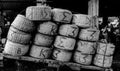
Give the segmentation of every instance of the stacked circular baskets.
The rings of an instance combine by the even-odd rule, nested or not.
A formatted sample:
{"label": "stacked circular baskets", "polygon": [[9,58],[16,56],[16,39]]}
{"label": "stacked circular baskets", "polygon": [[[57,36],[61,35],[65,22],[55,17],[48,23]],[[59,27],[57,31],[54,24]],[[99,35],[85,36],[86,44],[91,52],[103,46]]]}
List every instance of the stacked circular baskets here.
{"label": "stacked circular baskets", "polygon": [[53,17],[54,21],[58,22],[60,27],[59,26],[58,35],[56,37],[54,44],[54,48],[55,46],[53,53],[53,57],[52,55],[53,59],[61,61],[70,61],[71,58],[73,53],[74,47],[76,42],[75,37],[77,36],[79,29],[76,25],[72,24],[71,25],[72,13],[68,10],[62,9],[58,9],[56,8],[52,10],[53,13]]}
{"label": "stacked circular baskets", "polygon": [[33,41],[33,44],[30,51],[30,56],[38,58],[49,58],[52,51],[52,45],[54,38],[54,37],[56,34],[57,28],[57,24],[56,24],[50,20],[52,19],[51,16],[52,12],[51,11],[51,7],[45,6],[31,6],[27,8],[26,11],[26,17],[31,20],[35,22],[37,25],[37,34],[36,32],[35,37]]}
{"label": "stacked circular baskets", "polygon": [[3,53],[10,54],[14,56],[19,56],[24,55],[28,52],[30,43],[32,36],[31,35],[35,28],[34,24],[32,23],[34,22],[32,22],[24,16],[19,14],[12,23],[7,36],[7,39],[5,47]]}
{"label": "stacked circular baskets", "polygon": [[[110,67],[112,63],[112,56],[114,49],[115,46],[109,43],[110,44],[106,43],[98,42],[99,34],[99,30],[95,28],[93,28],[93,17],[88,15],[80,14],[72,14],[69,10],[61,9],[57,8],[51,9],[51,7],[45,6],[31,6],[26,9],[26,17],[23,17],[25,16],[19,14],[12,23],[8,33],[7,40],[3,53],[10,54],[14,56],[19,56],[24,55],[28,52],[29,48],[30,47],[31,47],[30,52],[30,56],[37,58],[49,58],[51,54],[53,59],[61,61],[69,61],[71,60],[77,63],[83,64],[86,65],[90,65],[93,59],[91,59],[95,56],[94,60],[94,64],[101,67]],[[96,56],[95,53],[96,53],[97,53]],[[31,46],[29,45],[32,44]],[[53,49],[53,54],[52,52]],[[79,31],[80,29],[80,33]],[[73,59],[72,57],[73,55]]]}
{"label": "stacked circular baskets", "polygon": [[114,52],[115,46],[113,44],[109,43],[105,43],[99,42],[98,45],[97,50],[97,54],[95,56],[94,60],[94,64],[101,67],[106,67],[107,68],[111,67],[113,58],[113,56],[112,56]]}
{"label": "stacked circular baskets", "polygon": [[95,53],[96,45],[96,41],[98,41],[99,35],[99,30],[98,30],[94,28],[92,28],[92,23],[93,25],[92,20],[92,16],[80,14],[74,14],[73,17],[73,23],[77,25],[81,28],[80,31],[79,36],[78,34],[78,38],[79,38],[77,42],[77,46],[76,50],[74,54],[74,61],[78,63],[86,65],[90,65],[92,61],[92,58]]}

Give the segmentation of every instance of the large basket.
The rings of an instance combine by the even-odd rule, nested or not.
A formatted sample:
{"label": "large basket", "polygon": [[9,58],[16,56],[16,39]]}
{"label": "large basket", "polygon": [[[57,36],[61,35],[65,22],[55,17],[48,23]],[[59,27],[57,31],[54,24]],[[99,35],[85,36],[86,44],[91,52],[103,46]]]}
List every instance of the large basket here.
{"label": "large basket", "polygon": [[51,54],[52,51],[50,47],[46,47],[34,45],[31,47],[30,54],[30,56],[38,58],[49,58]]}
{"label": "large basket", "polygon": [[96,49],[96,42],[92,42],[84,41],[79,40],[77,44],[77,50],[81,52],[81,53],[88,54],[94,54]]}
{"label": "large basket", "polygon": [[41,24],[38,26],[38,32],[43,34],[50,35],[56,35],[56,32],[58,27],[55,23],[51,22],[45,22]]}
{"label": "large basket", "polygon": [[112,64],[113,58],[113,56],[108,56],[97,54],[96,55],[94,59],[94,64],[98,66],[103,67],[110,68]]}
{"label": "large basket", "polygon": [[78,26],[71,24],[73,25],[69,24],[64,24],[66,25],[61,25],[59,30],[59,34],[62,35],[70,37],[76,37],[78,33],[79,29]]}
{"label": "large basket", "polygon": [[37,33],[34,40],[34,44],[42,46],[51,46],[53,41],[54,37],[45,35],[38,33]]}
{"label": "large basket", "polygon": [[17,14],[17,16],[14,21],[13,21],[11,25],[18,29],[23,31],[26,32],[30,33],[34,31],[35,30],[35,26],[32,21],[31,21],[24,16],[19,14],[18,16]]}
{"label": "large basket", "polygon": [[98,43],[97,52],[98,54],[107,55],[113,55],[115,49],[115,45],[114,45],[110,43],[99,43],[101,42]]}
{"label": "large basket", "polygon": [[8,40],[7,40],[3,53],[9,54],[15,56],[20,56],[24,55],[28,52],[29,48],[29,45],[25,45],[12,42]]}
{"label": "large basket", "polygon": [[92,28],[88,28],[86,29],[81,29],[80,33],[79,34],[79,38],[83,40],[94,41],[98,41],[99,37],[99,35],[100,31],[96,29]]}
{"label": "large basket", "polygon": [[54,46],[57,48],[69,50],[73,50],[75,45],[76,40],[72,38],[64,37],[66,36],[57,36],[55,41]]}
{"label": "large basket", "polygon": [[86,54],[84,54],[80,52],[76,51],[74,54],[74,59],[73,57],[74,62],[86,65],[90,65],[92,61],[92,55]]}
{"label": "large basket", "polygon": [[72,22],[80,27],[85,28],[92,27],[92,23],[93,25],[92,20],[92,16],[88,15],[80,14],[73,14],[73,21]]}
{"label": "large basket", "polygon": [[53,59],[61,61],[65,61],[66,62],[70,61],[70,60],[72,56],[72,52],[60,49],[58,49],[56,48],[53,52]]}
{"label": "large basket", "polygon": [[29,44],[32,36],[31,35],[18,30],[13,27],[10,27],[7,37],[7,39],[8,39],[13,42],[18,43],[25,44]]}
{"label": "large basket", "polygon": [[72,12],[68,10],[56,8],[55,7],[52,11],[53,15],[53,20],[59,22],[66,23],[70,23],[72,18]]}
{"label": "large basket", "polygon": [[31,20],[34,21],[42,21],[51,20],[51,7],[45,6],[29,6],[31,7],[27,7],[26,12],[26,17]]}

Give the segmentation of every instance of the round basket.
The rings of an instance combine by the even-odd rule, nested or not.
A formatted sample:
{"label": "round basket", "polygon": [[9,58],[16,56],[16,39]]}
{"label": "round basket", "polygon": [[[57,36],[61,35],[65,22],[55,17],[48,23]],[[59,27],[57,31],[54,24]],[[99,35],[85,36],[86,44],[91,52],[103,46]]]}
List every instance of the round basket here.
{"label": "round basket", "polygon": [[30,56],[38,58],[49,58],[51,54],[52,51],[51,48],[47,47],[39,46],[33,45],[31,48],[30,52]]}
{"label": "round basket", "polygon": [[80,52],[76,51],[74,54],[74,59],[73,60],[77,63],[83,64],[86,65],[90,65],[92,61],[92,55],[84,54]]}
{"label": "round basket", "polygon": [[72,56],[72,52],[70,52],[65,50],[59,49],[55,49],[53,52],[53,59],[61,61],[68,61],[66,62],[70,61],[70,60]]}
{"label": "round basket", "polygon": [[98,41],[99,37],[99,35],[100,31],[96,29],[92,28],[88,28],[86,29],[81,29],[80,33],[79,34],[79,38],[83,40],[94,41]]}
{"label": "round basket", "polygon": [[92,23],[93,25],[92,20],[92,16],[83,14],[73,14],[73,21],[72,22],[80,27],[85,28],[92,27]]}
{"label": "round basket", "polygon": [[42,46],[51,46],[53,41],[54,37],[49,36],[38,33],[37,33],[34,40],[34,44]]}
{"label": "round basket", "polygon": [[107,55],[113,55],[115,49],[115,45],[114,45],[110,43],[98,43],[97,52],[98,54]]}
{"label": "round basket", "polygon": [[6,45],[5,43],[5,47],[3,53],[9,54],[15,56],[19,56],[24,55],[28,52],[29,48],[29,45],[26,45],[15,43],[11,41],[7,40]]}
{"label": "round basket", "polygon": [[77,46],[77,50],[81,52],[81,53],[88,54],[94,54],[96,49],[96,43],[94,42],[81,41],[78,41]]}
{"label": "round basket", "polygon": [[57,27],[58,27],[55,23],[51,22],[45,22],[41,24],[40,24],[38,28],[38,32],[48,35],[56,35]]}
{"label": "round basket", "polygon": [[53,20],[59,22],[66,23],[70,23],[72,18],[72,12],[71,12],[68,10],[56,8],[55,7],[52,11],[53,16]]}
{"label": "round basket", "polygon": [[40,21],[51,20],[51,7],[40,5],[42,6],[31,6],[27,7],[26,12],[26,17],[31,20],[34,21]]}
{"label": "round basket", "polygon": [[32,22],[28,19],[22,15],[18,14],[20,15],[17,15],[17,16],[14,21],[13,21],[11,25],[18,29],[22,31],[31,33],[32,32],[35,30],[35,25],[32,23],[34,22]]}
{"label": "round basket", "polygon": [[7,37],[7,39],[13,42],[18,43],[25,44],[29,44],[31,39],[31,35],[18,30],[13,27],[10,27]]}
{"label": "round basket", "polygon": [[70,37],[76,37],[78,33],[79,29],[77,26],[72,24],[73,25],[67,24],[63,25],[61,25],[59,30],[59,34],[62,35]]}
{"label": "round basket", "polygon": [[69,50],[73,50],[76,42],[76,40],[72,38],[70,38],[63,36],[57,36],[55,40],[54,46],[57,48]]}
{"label": "round basket", "polygon": [[94,64],[98,66],[103,67],[110,68],[112,64],[113,58],[113,56],[106,56],[98,54],[97,53],[94,59]]}

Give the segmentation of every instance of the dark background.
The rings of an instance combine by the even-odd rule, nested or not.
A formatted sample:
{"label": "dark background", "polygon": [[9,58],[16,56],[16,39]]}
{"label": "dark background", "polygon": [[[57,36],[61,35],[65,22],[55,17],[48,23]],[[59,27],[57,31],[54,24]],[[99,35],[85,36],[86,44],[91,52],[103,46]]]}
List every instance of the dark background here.
{"label": "dark background", "polygon": [[[87,14],[88,10],[88,1],[90,0],[50,0],[54,2],[50,2],[52,3],[48,5],[55,7],[63,8],[71,10],[75,12],[78,12],[83,14]],[[99,16],[119,16],[120,14],[120,9],[119,11],[120,7],[120,3],[119,0],[99,0],[99,5],[100,3],[99,8],[100,6],[99,11]]]}
{"label": "dark background", "polygon": [[[87,14],[88,10],[88,1],[90,0],[46,0],[48,1],[47,4],[53,7],[60,8],[68,9],[74,12],[75,13]],[[119,16],[120,14],[119,6],[120,4],[119,0],[99,0],[100,4],[99,2],[100,5],[98,6],[100,6],[99,11],[99,16]],[[9,8],[9,10],[20,11],[24,9],[28,6],[32,5],[36,5],[36,1],[35,3],[36,0],[0,0],[0,9],[4,10],[8,10]],[[9,1],[7,2],[4,1]],[[12,1],[17,1],[15,2]]]}

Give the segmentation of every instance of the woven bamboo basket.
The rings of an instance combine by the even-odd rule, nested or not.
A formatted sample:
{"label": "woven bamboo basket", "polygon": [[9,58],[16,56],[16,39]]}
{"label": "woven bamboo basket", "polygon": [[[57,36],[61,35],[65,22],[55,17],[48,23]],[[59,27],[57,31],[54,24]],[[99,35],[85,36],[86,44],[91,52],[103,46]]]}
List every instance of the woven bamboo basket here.
{"label": "woven bamboo basket", "polygon": [[29,44],[32,36],[31,35],[18,30],[13,27],[10,27],[7,37],[7,39],[8,39],[13,42],[18,43],[25,44]]}
{"label": "woven bamboo basket", "polygon": [[53,59],[60,61],[66,62],[70,61],[70,60],[72,56],[72,52],[66,51],[67,50],[58,49],[56,48],[53,52]]}
{"label": "woven bamboo basket", "polygon": [[34,31],[35,30],[35,26],[32,21],[31,21],[24,16],[19,14],[18,14],[14,20],[11,25],[20,30],[26,32],[30,33]]}
{"label": "woven bamboo basket", "polygon": [[5,47],[3,53],[9,54],[15,56],[20,56],[24,55],[28,52],[29,48],[29,45],[26,45],[15,43],[11,41],[7,40],[6,45],[5,43]]}
{"label": "woven bamboo basket", "polygon": [[46,47],[34,45],[31,47],[30,54],[30,56],[38,58],[49,58],[51,54],[52,51],[50,47]]}
{"label": "woven bamboo basket", "polygon": [[54,8],[52,11],[53,16],[53,20],[59,22],[66,23],[70,23],[72,19],[72,12],[68,10],[64,9]]}
{"label": "woven bamboo basket", "polygon": [[79,29],[77,26],[72,24],[73,25],[69,24],[64,24],[66,25],[61,25],[59,30],[59,34],[62,35],[70,37],[76,37],[78,33]]}
{"label": "woven bamboo basket", "polygon": [[38,32],[43,34],[50,35],[56,35],[57,28],[58,28],[57,24],[54,23],[49,21],[50,22],[45,22],[39,25],[38,28]]}
{"label": "woven bamboo basket", "polygon": [[42,21],[51,20],[51,7],[40,5],[42,6],[31,6],[27,7],[26,12],[26,17],[31,20],[34,21]]}
{"label": "woven bamboo basket", "polygon": [[94,59],[94,64],[101,67],[110,68],[112,64],[113,58],[113,56],[107,56],[103,55],[97,54],[96,55]]}
{"label": "woven bamboo basket", "polygon": [[74,54],[74,59],[73,57],[74,62],[86,65],[90,65],[92,61],[92,55],[88,54],[84,54],[80,52],[76,51]]}
{"label": "woven bamboo basket", "polygon": [[42,46],[51,46],[54,39],[54,37],[45,35],[38,33],[37,33],[34,40],[34,44]]}
{"label": "woven bamboo basket", "polygon": [[54,46],[57,48],[69,50],[73,50],[76,42],[76,40],[72,38],[70,38],[63,36],[57,36],[55,41]]}

